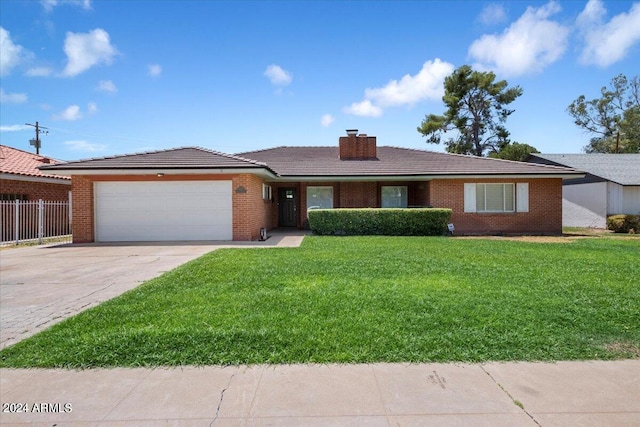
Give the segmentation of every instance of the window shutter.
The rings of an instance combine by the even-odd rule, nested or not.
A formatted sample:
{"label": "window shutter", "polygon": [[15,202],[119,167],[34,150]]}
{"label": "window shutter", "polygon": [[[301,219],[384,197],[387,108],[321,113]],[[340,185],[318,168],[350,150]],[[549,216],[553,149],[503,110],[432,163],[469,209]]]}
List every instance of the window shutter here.
{"label": "window shutter", "polygon": [[476,212],[476,183],[464,183],[464,212]]}
{"label": "window shutter", "polygon": [[517,183],[516,193],[517,195],[517,212],[529,212],[529,183]]}

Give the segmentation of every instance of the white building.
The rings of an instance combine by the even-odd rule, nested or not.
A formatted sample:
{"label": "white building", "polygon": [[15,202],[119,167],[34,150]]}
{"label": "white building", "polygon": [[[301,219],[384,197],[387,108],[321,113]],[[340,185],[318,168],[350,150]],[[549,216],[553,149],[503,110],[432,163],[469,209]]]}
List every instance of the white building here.
{"label": "white building", "polygon": [[606,220],[607,216],[618,214],[631,214],[640,215],[640,154],[543,154],[537,153],[530,156],[528,162],[570,167],[585,172],[585,178],[567,180],[563,181],[563,226],[577,227],[606,228]]}

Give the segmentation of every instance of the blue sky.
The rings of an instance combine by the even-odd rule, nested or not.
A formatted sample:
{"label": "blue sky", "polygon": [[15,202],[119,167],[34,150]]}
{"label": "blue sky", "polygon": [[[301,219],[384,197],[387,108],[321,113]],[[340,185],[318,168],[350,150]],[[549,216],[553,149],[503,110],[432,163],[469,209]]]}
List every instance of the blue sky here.
{"label": "blue sky", "polygon": [[616,74],[637,75],[640,69],[640,1],[522,1],[506,2],[462,1],[243,2],[201,1],[112,1],[70,0],[0,1],[0,137],[3,144],[27,150],[35,131],[24,124],[38,122],[50,130],[42,139],[42,154],[66,160],[195,145],[230,153],[287,145],[335,145],[348,127],[378,138],[378,144],[443,151],[444,146],[428,144],[416,130],[426,114],[444,112],[442,79],[463,64],[495,72],[499,78],[522,87],[525,93],[512,104],[515,111],[506,123],[513,140],[535,146],[545,153],[579,153],[590,138],[574,125],[565,108],[582,93],[592,99]]}

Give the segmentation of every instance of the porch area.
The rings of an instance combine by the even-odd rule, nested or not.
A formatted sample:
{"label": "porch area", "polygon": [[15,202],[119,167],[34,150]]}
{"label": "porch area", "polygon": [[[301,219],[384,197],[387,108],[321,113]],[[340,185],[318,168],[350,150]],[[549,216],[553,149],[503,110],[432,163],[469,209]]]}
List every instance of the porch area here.
{"label": "porch area", "polygon": [[268,212],[269,228],[274,230],[303,229],[308,229],[307,212],[312,209],[353,208],[396,208],[431,207],[430,198],[430,181],[351,181],[329,182],[288,182],[270,183],[264,184],[270,186],[271,198],[264,202],[270,204],[267,208]]}

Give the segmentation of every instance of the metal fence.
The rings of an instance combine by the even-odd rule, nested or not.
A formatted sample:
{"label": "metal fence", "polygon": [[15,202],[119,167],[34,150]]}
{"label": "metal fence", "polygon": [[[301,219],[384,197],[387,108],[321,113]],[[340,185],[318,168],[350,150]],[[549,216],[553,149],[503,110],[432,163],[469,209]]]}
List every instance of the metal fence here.
{"label": "metal fence", "polygon": [[17,200],[13,201],[0,201],[0,229],[1,237],[0,244],[4,245],[31,242],[42,244],[50,241],[61,242],[71,241],[71,209],[70,202],[52,201],[26,201]]}

